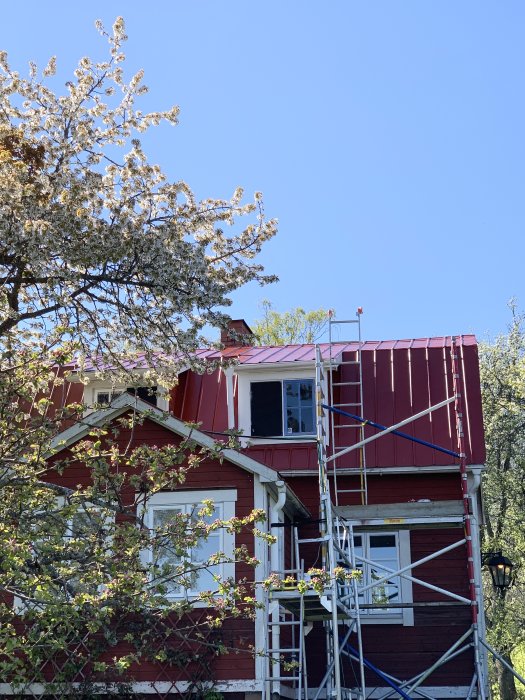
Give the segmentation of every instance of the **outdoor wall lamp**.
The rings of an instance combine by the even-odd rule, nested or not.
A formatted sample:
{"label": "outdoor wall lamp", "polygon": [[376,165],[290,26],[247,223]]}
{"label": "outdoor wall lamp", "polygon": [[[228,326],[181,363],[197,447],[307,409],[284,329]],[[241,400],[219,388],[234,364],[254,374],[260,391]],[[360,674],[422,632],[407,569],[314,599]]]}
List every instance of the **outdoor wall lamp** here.
{"label": "outdoor wall lamp", "polygon": [[513,564],[507,557],[503,556],[501,551],[496,552],[490,552],[483,554],[482,563],[487,565],[490,571],[494,588],[495,587],[502,595],[504,590],[508,589],[512,583],[512,576]]}

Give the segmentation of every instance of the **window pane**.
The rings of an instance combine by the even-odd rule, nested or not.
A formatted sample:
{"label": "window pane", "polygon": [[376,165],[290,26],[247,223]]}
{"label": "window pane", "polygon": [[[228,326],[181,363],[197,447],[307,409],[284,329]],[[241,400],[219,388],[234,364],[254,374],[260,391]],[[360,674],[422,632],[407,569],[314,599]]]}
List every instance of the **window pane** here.
{"label": "window pane", "polygon": [[284,397],[287,420],[287,434],[312,434],[315,432],[314,425],[314,393],[313,388],[314,384],[313,380],[288,380],[284,381],[285,393]]}
{"label": "window pane", "polygon": [[295,381],[285,381],[284,384],[285,388],[286,402],[287,406],[299,406],[299,382]]}
{"label": "window pane", "polygon": [[392,534],[387,535],[370,535],[370,548],[396,548],[396,537]]}
{"label": "window pane", "polygon": [[282,385],[280,381],[272,381],[268,382],[251,382],[251,434],[259,436],[283,436],[282,407]]}
{"label": "window pane", "polygon": [[[192,563],[197,564],[206,562],[212,556],[221,550],[221,536],[219,531],[210,535],[207,540],[202,540],[197,546],[193,548],[191,556]],[[196,571],[193,579],[191,587],[193,591],[216,590],[217,584],[212,575],[221,575],[221,565],[214,565]]]}
{"label": "window pane", "polygon": [[213,577],[213,575],[219,575],[219,566],[215,566],[200,570],[194,579],[192,586],[192,590],[196,592],[206,591],[210,590],[214,592],[217,588],[217,583]]}
{"label": "window pane", "polygon": [[303,409],[301,419],[302,417],[301,424],[301,428],[302,432],[307,433],[314,433],[314,422],[313,409],[307,410]]}
{"label": "window pane", "polygon": [[313,381],[311,380],[301,382],[300,387],[300,394],[301,404],[306,404],[311,405],[313,401]]}
{"label": "window pane", "polygon": [[207,539],[203,539],[192,549],[192,560],[201,562],[206,561],[213,555],[220,551],[220,535],[218,533],[209,536]]}
{"label": "window pane", "polygon": [[287,408],[287,434],[294,434],[300,432],[300,425],[299,420],[300,414],[298,408],[294,409]]}
{"label": "window pane", "polygon": [[[180,506],[175,508],[156,508],[153,512],[153,520],[154,536],[158,539],[153,554],[155,566],[160,568],[167,565],[175,569],[181,562],[181,556],[176,550],[174,546],[170,544],[168,536],[162,537],[162,529],[167,527],[176,516],[184,511]],[[181,593],[181,588],[176,579],[165,581],[167,595],[177,595]]]}

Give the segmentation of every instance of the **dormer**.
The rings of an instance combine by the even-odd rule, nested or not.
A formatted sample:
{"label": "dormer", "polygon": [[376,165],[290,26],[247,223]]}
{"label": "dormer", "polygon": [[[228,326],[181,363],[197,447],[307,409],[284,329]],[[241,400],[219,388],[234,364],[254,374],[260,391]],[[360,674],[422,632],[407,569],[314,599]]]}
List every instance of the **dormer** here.
{"label": "dormer", "polygon": [[137,381],[133,387],[128,383],[117,383],[107,379],[95,379],[84,386],[84,396],[83,401],[90,412],[94,407],[108,406],[119,396],[126,392],[136,396],[145,402],[162,410],[168,411],[169,407],[169,392],[162,387],[154,386],[140,385],[140,377],[137,377]]}
{"label": "dormer", "polygon": [[316,410],[315,365],[312,361],[303,363],[242,364],[236,367],[238,406],[238,429],[242,431],[244,436],[255,439],[257,444],[315,440],[316,436]]}

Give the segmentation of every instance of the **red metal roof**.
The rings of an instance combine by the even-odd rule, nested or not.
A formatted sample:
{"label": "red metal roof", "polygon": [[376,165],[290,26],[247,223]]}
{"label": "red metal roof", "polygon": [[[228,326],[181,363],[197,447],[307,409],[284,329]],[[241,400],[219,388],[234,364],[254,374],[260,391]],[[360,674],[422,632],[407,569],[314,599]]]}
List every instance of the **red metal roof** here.
{"label": "red metal roof", "polygon": [[[315,344],[310,344],[296,345],[232,348],[230,348],[230,356],[235,356],[233,351],[237,349],[239,364],[258,364],[288,362],[302,362],[315,361]],[[451,346],[451,337],[443,337],[399,340],[366,341],[361,344],[361,352],[402,349],[431,348],[445,348]],[[334,342],[331,347],[327,342],[319,345],[323,359],[328,360],[330,356],[337,357],[344,352],[355,352],[359,347],[359,342]],[[457,337],[458,344],[466,346],[476,345],[476,338],[472,335],[463,335]]]}
{"label": "red metal roof", "polygon": [[[367,341],[361,345],[363,380],[363,417],[386,426],[391,426],[453,395],[450,355],[451,337],[439,337],[407,340]],[[182,373],[174,398],[174,412],[184,420],[201,423],[202,429],[212,431],[224,431],[227,427],[226,390],[223,372],[216,371],[210,374],[200,375],[189,372]],[[478,360],[476,338],[470,334],[457,337],[460,354],[464,408],[463,422],[469,463],[482,464],[485,458]],[[391,435],[387,435],[367,446],[367,464],[372,467],[422,466],[454,464],[454,459],[431,449]],[[240,366],[273,365],[279,363],[292,367],[294,363],[313,362],[315,358],[315,345],[289,345],[280,347],[233,347],[221,356],[236,356]],[[249,454],[278,470],[307,470],[316,468],[316,455],[311,446],[286,441],[277,445],[266,445],[255,440]],[[405,426],[403,432],[453,451],[458,451],[454,410],[450,404]],[[332,356],[340,355],[343,360],[354,359],[359,345],[355,342],[332,344]],[[352,381],[356,365],[342,365],[339,381]],[[357,389],[348,386],[339,403],[350,403],[357,398],[351,394]],[[216,359],[222,355],[215,351],[202,351],[200,358]],[[348,458],[348,467],[356,467],[357,452],[353,452]],[[329,344],[321,344],[323,359],[330,357]],[[366,428],[367,436],[376,433],[376,429]],[[351,444],[346,437],[342,445]]]}
{"label": "red metal roof", "polygon": [[[315,362],[315,344],[292,344],[280,346],[236,346],[226,347],[221,350],[210,348],[197,349],[192,355],[197,360],[207,360],[211,362],[223,359],[236,359],[240,365],[306,362]],[[451,344],[451,336],[415,339],[368,341],[363,342],[360,347],[362,352],[405,349],[434,348],[448,348]],[[348,342],[324,343],[319,344],[323,360],[340,357],[343,352],[355,352],[359,347],[359,343],[355,341]],[[147,369],[156,363],[161,367],[164,356],[160,354],[156,357],[148,356],[144,353],[137,352],[126,359],[124,365],[128,370],[141,369]],[[459,335],[456,340],[460,346],[477,346],[475,335]],[[95,360],[86,364],[86,370],[99,369],[110,369],[109,365],[98,366]],[[184,360],[182,354],[179,359]]]}

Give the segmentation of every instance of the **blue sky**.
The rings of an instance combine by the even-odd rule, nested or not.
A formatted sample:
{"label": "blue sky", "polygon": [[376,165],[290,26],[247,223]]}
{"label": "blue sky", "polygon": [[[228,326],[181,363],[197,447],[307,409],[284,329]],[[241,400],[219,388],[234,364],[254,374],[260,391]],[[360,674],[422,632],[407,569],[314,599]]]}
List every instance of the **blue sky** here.
{"label": "blue sky", "polygon": [[520,0],[496,2],[485,0],[331,0],[158,0],[153,3],[110,0],[75,3],[28,1],[3,5],[0,48],[7,49],[13,65],[22,70],[31,58],[43,66],[51,54],[58,57],[59,74],[66,79],[81,55],[103,58],[106,48],[93,26],[98,17],[109,27],[118,14],[126,18],[129,74],[143,67],[150,90],[143,108],[164,108],[176,103],[182,108],[179,127],[157,129],[146,141],[147,152],[174,179],[185,179],[200,197],[228,197],[237,186],[264,192],[266,213],[279,219],[279,235],[269,243],[261,258],[268,271],[279,275],[280,283],[262,289],[254,284],[236,293],[230,314],[251,321],[261,314],[257,303],[268,297],[279,311],[293,306],[335,308],[338,318],[353,317],[357,306],[364,306],[363,333],[369,339],[415,337],[473,332],[483,339],[504,331],[510,316],[506,301],[515,296],[525,309],[523,238],[525,219],[525,41],[525,4]]}

